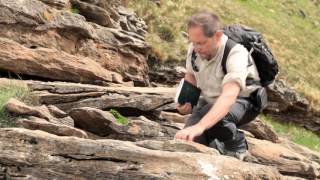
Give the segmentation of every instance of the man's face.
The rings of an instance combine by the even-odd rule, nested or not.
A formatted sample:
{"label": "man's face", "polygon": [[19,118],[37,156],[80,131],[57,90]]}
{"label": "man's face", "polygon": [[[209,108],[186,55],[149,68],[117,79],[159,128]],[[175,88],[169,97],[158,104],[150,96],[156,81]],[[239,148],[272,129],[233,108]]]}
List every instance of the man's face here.
{"label": "man's face", "polygon": [[216,54],[213,54],[217,48],[218,46],[218,39],[216,36],[217,33],[216,33],[211,37],[207,37],[204,33],[202,27],[198,26],[194,27],[190,27],[188,31],[189,39],[192,42],[195,52],[199,54],[202,59],[205,59],[210,60]]}

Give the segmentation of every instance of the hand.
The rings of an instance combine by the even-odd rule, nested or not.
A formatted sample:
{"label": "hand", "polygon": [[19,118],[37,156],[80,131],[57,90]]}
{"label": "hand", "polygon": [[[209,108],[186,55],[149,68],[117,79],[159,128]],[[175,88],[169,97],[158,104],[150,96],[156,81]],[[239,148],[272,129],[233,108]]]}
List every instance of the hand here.
{"label": "hand", "polygon": [[194,141],[194,138],[201,135],[204,132],[205,128],[198,124],[191,126],[181,130],[176,133],[175,138],[176,139],[178,139],[190,141]]}
{"label": "hand", "polygon": [[181,104],[177,104],[176,107],[176,108],[179,112],[179,113],[184,115],[189,114],[192,112],[192,108],[191,103],[186,103],[182,105]]}

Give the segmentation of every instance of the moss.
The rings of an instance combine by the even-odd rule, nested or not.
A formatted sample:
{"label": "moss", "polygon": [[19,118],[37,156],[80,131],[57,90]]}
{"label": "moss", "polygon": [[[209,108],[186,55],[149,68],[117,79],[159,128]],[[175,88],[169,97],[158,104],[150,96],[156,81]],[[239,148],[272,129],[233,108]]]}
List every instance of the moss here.
{"label": "moss", "polygon": [[114,109],[110,109],[110,111],[109,112],[116,118],[117,122],[123,125],[127,125],[128,123],[128,119],[120,114],[119,112]]}

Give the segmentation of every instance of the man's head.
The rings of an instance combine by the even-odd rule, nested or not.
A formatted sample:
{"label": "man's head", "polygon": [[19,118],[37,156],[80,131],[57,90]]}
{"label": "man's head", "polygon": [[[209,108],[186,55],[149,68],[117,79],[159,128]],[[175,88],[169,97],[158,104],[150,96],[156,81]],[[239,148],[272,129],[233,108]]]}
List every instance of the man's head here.
{"label": "man's head", "polygon": [[209,60],[215,56],[219,47],[220,47],[222,34],[223,34],[219,17],[216,15],[207,11],[202,11],[192,15],[188,22],[187,27],[189,38],[189,39],[192,43],[194,47],[194,49],[201,57],[201,58]]}

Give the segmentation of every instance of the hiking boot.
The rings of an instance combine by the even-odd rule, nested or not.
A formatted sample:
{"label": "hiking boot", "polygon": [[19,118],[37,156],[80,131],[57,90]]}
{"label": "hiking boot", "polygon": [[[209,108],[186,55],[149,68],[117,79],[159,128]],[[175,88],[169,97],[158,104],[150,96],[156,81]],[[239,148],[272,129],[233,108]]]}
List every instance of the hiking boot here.
{"label": "hiking boot", "polygon": [[234,157],[240,160],[244,160],[245,157],[248,156],[249,152],[248,151],[248,144],[246,140],[243,132],[241,131],[237,131],[237,135],[236,135],[235,139],[234,139],[227,141],[224,142],[225,148],[225,155],[229,156]]}
{"label": "hiking boot", "polygon": [[244,161],[246,158],[251,156],[248,150],[242,151],[229,151],[227,149],[225,155],[227,156],[234,157],[242,161]]}
{"label": "hiking boot", "polygon": [[213,148],[219,151],[220,154],[225,154],[225,150],[224,143],[218,140],[219,139],[215,139],[209,143],[209,147]]}

